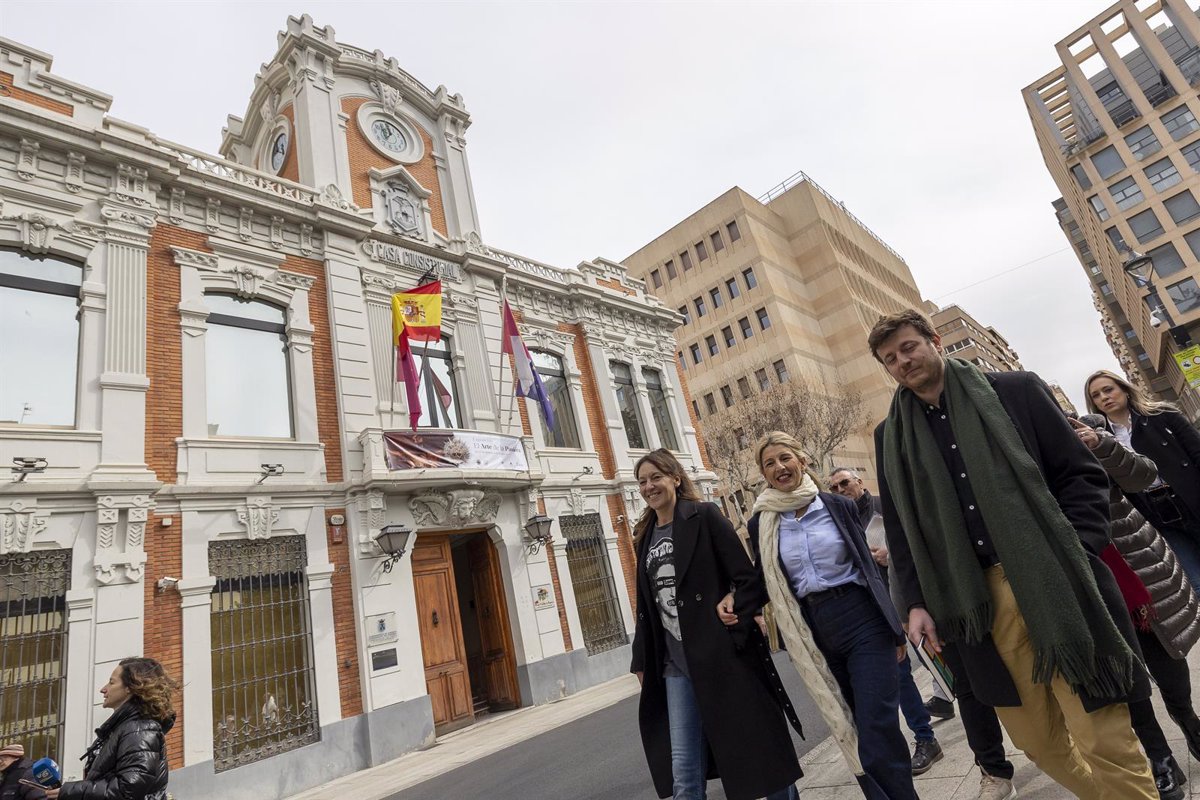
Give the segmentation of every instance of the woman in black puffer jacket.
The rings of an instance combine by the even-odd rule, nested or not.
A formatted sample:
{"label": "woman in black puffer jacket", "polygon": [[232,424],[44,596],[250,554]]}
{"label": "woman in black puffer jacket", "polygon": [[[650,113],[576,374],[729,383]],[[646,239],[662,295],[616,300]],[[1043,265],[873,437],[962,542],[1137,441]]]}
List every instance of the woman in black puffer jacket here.
{"label": "woman in black puffer jacket", "polygon": [[61,789],[46,791],[47,800],[164,800],[168,778],[168,768],[164,736],[176,720],[170,696],[178,686],[165,672],[161,664],[154,659],[138,657],[123,659],[114,670],[107,684],[100,689],[104,707],[113,709],[113,714],[96,731],[97,737],[84,756],[87,760],[84,780],[65,783]]}

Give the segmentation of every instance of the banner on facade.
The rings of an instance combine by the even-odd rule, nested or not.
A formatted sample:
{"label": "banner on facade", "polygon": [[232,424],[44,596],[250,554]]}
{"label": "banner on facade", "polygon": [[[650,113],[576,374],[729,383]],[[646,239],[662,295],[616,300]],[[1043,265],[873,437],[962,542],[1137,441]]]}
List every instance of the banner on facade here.
{"label": "banner on facade", "polygon": [[1174,354],[1175,359],[1189,385],[1194,388],[1200,388],[1200,345],[1194,345]]}
{"label": "banner on facade", "polygon": [[385,456],[389,470],[398,470],[420,468],[454,468],[497,469],[527,471],[528,465],[522,441],[518,437],[499,434],[469,431],[412,430],[384,432]]}

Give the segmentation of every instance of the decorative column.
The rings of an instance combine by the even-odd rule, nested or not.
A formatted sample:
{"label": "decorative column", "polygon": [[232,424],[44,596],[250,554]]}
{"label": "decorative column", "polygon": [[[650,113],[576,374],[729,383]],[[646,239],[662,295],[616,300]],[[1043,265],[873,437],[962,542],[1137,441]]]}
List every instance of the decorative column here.
{"label": "decorative column", "polygon": [[332,577],[336,568],[330,563],[310,564],[306,568],[312,624],[315,687],[319,717],[319,725],[323,727],[341,719],[340,691],[332,592]]}
{"label": "decorative column", "polygon": [[216,577],[206,576],[194,578],[183,578],[177,586],[181,599],[183,650],[183,673],[186,678],[183,683],[184,766],[213,760],[212,678],[211,599]]}
{"label": "decorative column", "polygon": [[[94,618],[95,592],[89,588],[68,590],[66,594],[68,634],[68,643],[65,671],[67,678],[63,709],[63,727],[62,754],[82,753],[90,743],[94,723],[92,717],[95,688],[92,684],[94,653]],[[76,780],[82,778],[83,763],[67,757],[63,764],[63,780]]]}

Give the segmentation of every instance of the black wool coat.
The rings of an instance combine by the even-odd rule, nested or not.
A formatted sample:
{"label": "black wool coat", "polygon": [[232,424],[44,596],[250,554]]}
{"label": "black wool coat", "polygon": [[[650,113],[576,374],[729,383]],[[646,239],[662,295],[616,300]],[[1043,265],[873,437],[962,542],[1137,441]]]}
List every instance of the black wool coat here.
{"label": "black wool coat", "polygon": [[[1043,380],[1031,372],[984,373],[1067,519],[1072,523],[1084,548],[1102,598],[1111,618],[1134,653],[1141,655],[1133,624],[1116,581],[1098,554],[1111,543],[1109,521],[1109,480],[1100,463],[1077,437]],[[925,604],[906,534],[888,492],[883,453],[884,420],[875,430],[878,477],[890,557],[891,578],[906,609]],[[1021,705],[1018,692],[989,634],[978,644],[955,642],[975,696],[986,705],[1006,707]],[[1081,694],[1082,703],[1088,712],[1112,704],[1148,699],[1151,685],[1139,658],[1135,660],[1135,683],[1126,695],[1110,697]],[[972,476],[972,480],[986,480],[986,476]]]}
{"label": "black wool coat", "polygon": [[[867,579],[869,592],[888,624],[898,645],[904,643],[905,637],[896,609],[890,598],[888,586],[877,563],[870,554],[859,510],[854,502],[842,496],[821,492],[820,496],[848,547],[853,561],[861,574]],[[746,524],[755,560],[761,576],[761,555],[759,541],[759,516],[757,512]],[[774,553],[774,558],[780,559],[779,553]]]}
{"label": "black wool coat", "polygon": [[165,733],[172,727],[174,719],[161,723],[144,715],[138,702],[132,698],[120,707],[96,730],[97,738],[89,748],[84,780],[65,783],[59,795],[60,800],[162,800],[168,781],[168,765],[165,750]]}
{"label": "black wool coat", "polygon": [[[720,777],[729,800],[754,800],[795,782],[802,774],[787,727],[788,719],[799,732],[800,726],[753,617],[766,602],[766,588],[732,527],[715,504],[680,500],[674,512],[673,531],[676,585],[675,594],[684,653],[709,747],[709,778]],[[646,757],[658,797],[672,795],[671,748],[665,681],[662,672],[665,653],[664,633],[645,563],[652,534],[645,535],[637,547],[637,615],[631,671],[644,673],[639,708],[639,723]],[[732,588],[735,592],[735,609],[740,623],[729,629],[717,617],[716,606]]]}
{"label": "black wool coat", "polygon": [[1140,415],[1135,412],[1131,414],[1132,421],[1131,444],[1136,452],[1151,459],[1158,468],[1159,477],[1173,489],[1175,494],[1191,513],[1194,520],[1200,521],[1200,434],[1179,412],[1165,411],[1154,415]]}

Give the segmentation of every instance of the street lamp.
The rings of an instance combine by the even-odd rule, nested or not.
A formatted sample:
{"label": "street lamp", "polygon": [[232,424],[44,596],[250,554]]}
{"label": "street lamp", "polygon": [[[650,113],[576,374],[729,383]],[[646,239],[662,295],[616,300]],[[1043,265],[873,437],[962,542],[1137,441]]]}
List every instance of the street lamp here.
{"label": "street lamp", "polygon": [[382,527],[380,532],[375,538],[376,543],[384,554],[389,557],[382,564],[384,573],[390,573],[395,564],[400,561],[412,540],[416,532],[401,524],[391,524]]}
{"label": "street lamp", "polygon": [[[1149,294],[1156,293],[1152,278],[1153,274],[1153,260],[1151,256],[1134,251],[1130,251],[1123,265],[1123,271],[1133,279],[1138,287],[1146,288]],[[1151,310],[1151,319],[1154,324],[1154,318],[1156,314],[1167,324],[1169,331],[1177,345],[1182,349],[1191,345],[1192,341],[1186,327],[1176,325],[1165,305],[1160,300],[1157,308]]]}
{"label": "street lamp", "polygon": [[543,514],[537,514],[529,519],[524,527],[528,543],[527,552],[531,555],[537,553],[545,545],[549,544],[552,538],[551,533],[552,520]]}

